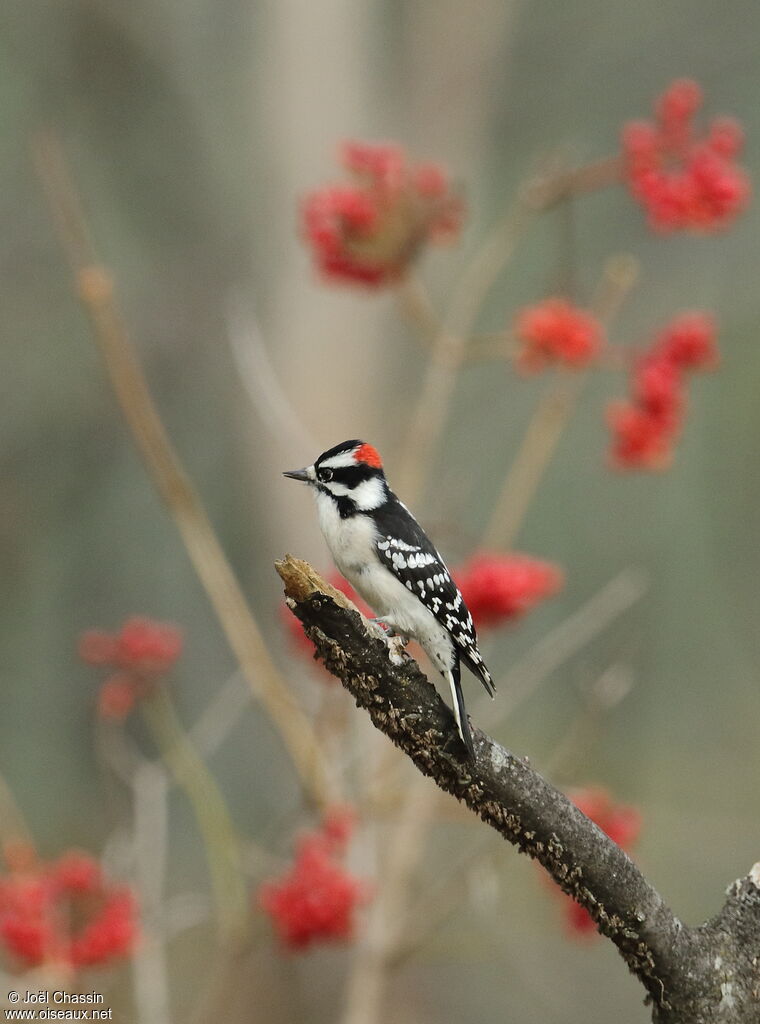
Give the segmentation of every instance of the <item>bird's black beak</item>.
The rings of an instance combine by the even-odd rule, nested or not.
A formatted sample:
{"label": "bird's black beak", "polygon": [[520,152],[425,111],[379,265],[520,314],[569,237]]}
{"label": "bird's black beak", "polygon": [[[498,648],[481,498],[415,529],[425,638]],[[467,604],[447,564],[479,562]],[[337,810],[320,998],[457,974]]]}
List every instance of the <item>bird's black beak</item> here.
{"label": "bird's black beak", "polygon": [[284,471],[283,475],[288,478],[303,482],[309,482],[310,478],[307,469],[303,469],[288,471]]}

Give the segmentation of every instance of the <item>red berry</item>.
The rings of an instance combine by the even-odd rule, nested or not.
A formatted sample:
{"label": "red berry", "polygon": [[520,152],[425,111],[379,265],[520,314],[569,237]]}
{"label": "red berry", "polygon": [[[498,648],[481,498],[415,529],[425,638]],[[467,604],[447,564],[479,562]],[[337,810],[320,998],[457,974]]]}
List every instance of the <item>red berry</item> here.
{"label": "red berry", "polygon": [[309,833],[300,840],[293,866],[279,879],[262,883],[258,893],[259,903],[272,920],[283,946],[293,950],[302,950],[320,942],[347,941],[354,936],[356,909],[368,899],[367,886],[348,872],[334,857],[347,839],[348,820],[328,819],[322,831]]}
{"label": "red berry", "polygon": [[61,962],[74,970],[87,966],[103,966],[132,953],[137,934],[135,899],[127,888],[107,882],[97,861],[85,853],[71,851],[54,863],[39,863],[25,871],[13,871],[0,879],[0,944],[24,968],[36,967],[50,961]]}
{"label": "red berry", "polygon": [[482,553],[473,558],[455,574],[457,583],[477,628],[498,626],[525,613],[542,600],[554,595],[562,587],[563,575],[560,569],[554,565],[520,554],[505,555]]}
{"label": "red berry", "polygon": [[716,368],[719,358],[716,345],[716,328],[713,318],[708,314],[697,312],[680,314],[662,329],[655,342],[655,351],[674,366],[682,370],[703,370]]}
{"label": "red berry", "polygon": [[462,205],[442,168],[432,164],[410,165],[403,149],[396,144],[371,144],[353,141],[345,143],[342,152],[342,165],[355,179],[350,183],[326,186],[309,194],[304,201],[301,214],[302,233],[311,250],[318,270],[326,280],[379,287],[394,283],[402,277],[423,244],[447,242],[457,235],[461,226]]}
{"label": "red berry", "polygon": [[743,145],[743,132],[738,122],[727,118],[714,118],[702,139],[696,136],[694,118],[702,102],[701,90],[694,81],[682,79],[673,83],[655,103],[655,122],[631,122],[623,127],[622,144],[629,189],[636,200],[646,209],[650,226],[661,233],[682,230],[710,232],[727,228],[747,205],[750,193],[749,179],[743,169],[734,162]]}
{"label": "red berry", "polygon": [[519,366],[528,371],[540,370],[553,363],[561,363],[572,368],[580,368],[589,364],[597,355],[603,341],[603,328],[593,315],[560,298],[550,298],[536,305],[523,309],[518,315],[514,330],[522,345],[518,358]]}

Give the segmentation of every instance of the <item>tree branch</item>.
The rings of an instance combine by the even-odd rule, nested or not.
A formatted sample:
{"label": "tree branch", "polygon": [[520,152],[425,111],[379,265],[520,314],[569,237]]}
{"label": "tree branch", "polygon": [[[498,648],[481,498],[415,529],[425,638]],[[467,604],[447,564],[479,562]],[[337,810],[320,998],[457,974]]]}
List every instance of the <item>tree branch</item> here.
{"label": "tree branch", "polygon": [[[717,919],[698,929],[687,929],[673,914],[658,893],[627,855],[563,795],[531,768],[527,759],[514,756],[475,727],[476,762],[466,762],[451,712],[412,658],[394,652],[394,646],[341,594],[320,578],[308,564],[290,556],[275,564],[284,584],[288,605],[302,623],[320,658],[370,716],[374,724],[411,758],[423,774],[431,776],[442,790],[452,793],[518,849],[541,863],[557,884],[587,910],[647,990],[657,1024],[705,1024],[716,1021],[756,1022],[759,1004],[751,985],[733,984],[730,1009],[725,1000],[726,957],[731,957],[731,977],[753,970],[748,934],[760,943],[760,890],[752,876],[735,884],[735,893]],[[743,943],[731,930],[738,913],[735,903],[741,911]],[[721,965],[718,949],[726,954]]]}
{"label": "tree branch", "polygon": [[68,264],[76,280],[77,292],[91,322],[94,340],[102,356],[115,397],[150,476],[178,530],[192,564],[255,697],[260,701],[279,733],[307,794],[323,809],[336,798],[321,749],[308,717],[278,670],[251,609],[229,563],[198,493],[192,484],[162,422],[118,304],[112,276],[97,259],[85,214],[59,141],[54,132],[40,132],[35,139],[34,152],[36,170],[44,187]]}

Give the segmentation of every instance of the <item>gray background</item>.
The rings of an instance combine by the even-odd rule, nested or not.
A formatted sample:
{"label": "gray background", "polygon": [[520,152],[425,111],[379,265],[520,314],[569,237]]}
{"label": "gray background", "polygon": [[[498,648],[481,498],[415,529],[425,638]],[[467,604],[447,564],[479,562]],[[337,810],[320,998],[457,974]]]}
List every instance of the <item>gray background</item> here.
{"label": "gray background", "polygon": [[[74,843],[98,850],[120,813],[104,787],[91,742],[96,675],[76,662],[75,637],[90,625],[114,626],[134,611],[180,622],[188,639],[175,693],[189,723],[235,667],[175,532],[149,484],[113,403],[71,287],[29,159],[31,133],[49,123],[62,136],[85,200],[99,252],[112,269],[160,409],[269,638],[298,685],[313,686],[306,668],[286,661],[272,561],[286,549],[327,567],[309,501],[278,475],[345,437],[367,437],[385,453],[390,476],[408,439],[407,415],[425,359],[390,296],[320,286],[296,235],[296,204],[303,191],[334,175],[333,154],[341,138],[397,138],[422,157],[442,160],[465,186],[471,215],[460,247],[427,256],[421,270],[439,304],[468,254],[540,156],[562,144],[581,162],[613,152],[622,120],[646,114],[654,96],[674,77],[691,74],[703,84],[711,113],[732,112],[747,128],[746,166],[756,170],[760,122],[757,67],[760,8],[751,0],[517,2],[434,0],[282,0],[265,3],[30,0],[4,3],[0,16],[0,330],[0,588],[0,764],[46,855]],[[622,568],[638,565],[651,582],[637,606],[554,676],[505,728],[501,739],[542,767],[565,736],[582,686],[615,662],[632,667],[635,685],[575,760],[575,781],[600,781],[642,809],[645,825],[636,856],[679,915],[694,923],[718,911],[724,887],[757,861],[760,753],[757,506],[760,499],[757,208],[723,236],[655,238],[623,190],[611,189],[575,204],[578,295],[589,296],[608,254],[629,250],[641,261],[641,279],[617,323],[616,340],[635,341],[680,308],[712,308],[720,321],[721,370],[693,381],[687,427],[673,469],[662,475],[614,476],[605,465],[604,403],[623,383],[602,372],[592,382],[518,538],[518,548],[561,563],[569,579],[561,596],[488,646],[499,672]],[[532,867],[494,840],[484,898],[475,895],[401,973],[395,986],[397,1020],[508,1020],[557,1024],[647,1021],[637,986],[606,942],[570,943]],[[463,375],[422,516],[454,560],[464,555],[483,525],[540,386],[478,365]],[[300,807],[293,778],[267,722],[250,708],[212,762],[242,832],[255,836]],[[259,335],[308,436],[277,428],[251,403],[227,344],[233,307]],[[518,306],[545,293],[556,271],[558,230],[551,216],[535,230],[481,312],[480,328],[498,330]],[[271,988],[290,992],[281,1019],[332,1020],[346,955],[330,951],[303,962],[272,963]],[[179,799],[171,818],[176,885],[204,887],[203,859],[187,809]],[[177,986],[201,959],[205,940],[196,934],[175,952]],[[477,825],[445,829],[435,857],[456,856]]]}

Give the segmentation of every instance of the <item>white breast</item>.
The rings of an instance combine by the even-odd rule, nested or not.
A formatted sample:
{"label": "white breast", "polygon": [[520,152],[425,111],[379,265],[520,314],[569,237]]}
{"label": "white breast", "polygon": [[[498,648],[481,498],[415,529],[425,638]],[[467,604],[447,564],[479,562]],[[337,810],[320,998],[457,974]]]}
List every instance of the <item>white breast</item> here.
{"label": "white breast", "polygon": [[370,517],[362,515],[351,516],[345,519],[341,518],[334,500],[328,495],[320,491],[315,492],[319,524],[331,554],[338,568],[347,578],[351,579],[351,573],[360,572],[364,567],[377,559],[375,547],[377,536],[375,524]]}
{"label": "white breast", "polygon": [[385,620],[401,634],[418,640],[440,670],[445,670],[452,662],[452,643],[445,630],[432,613],[379,559],[376,551],[377,533],[375,525],[371,517],[358,514],[342,520],[332,497],[316,491],[318,519],[327,544],[338,569],[380,618]]}

